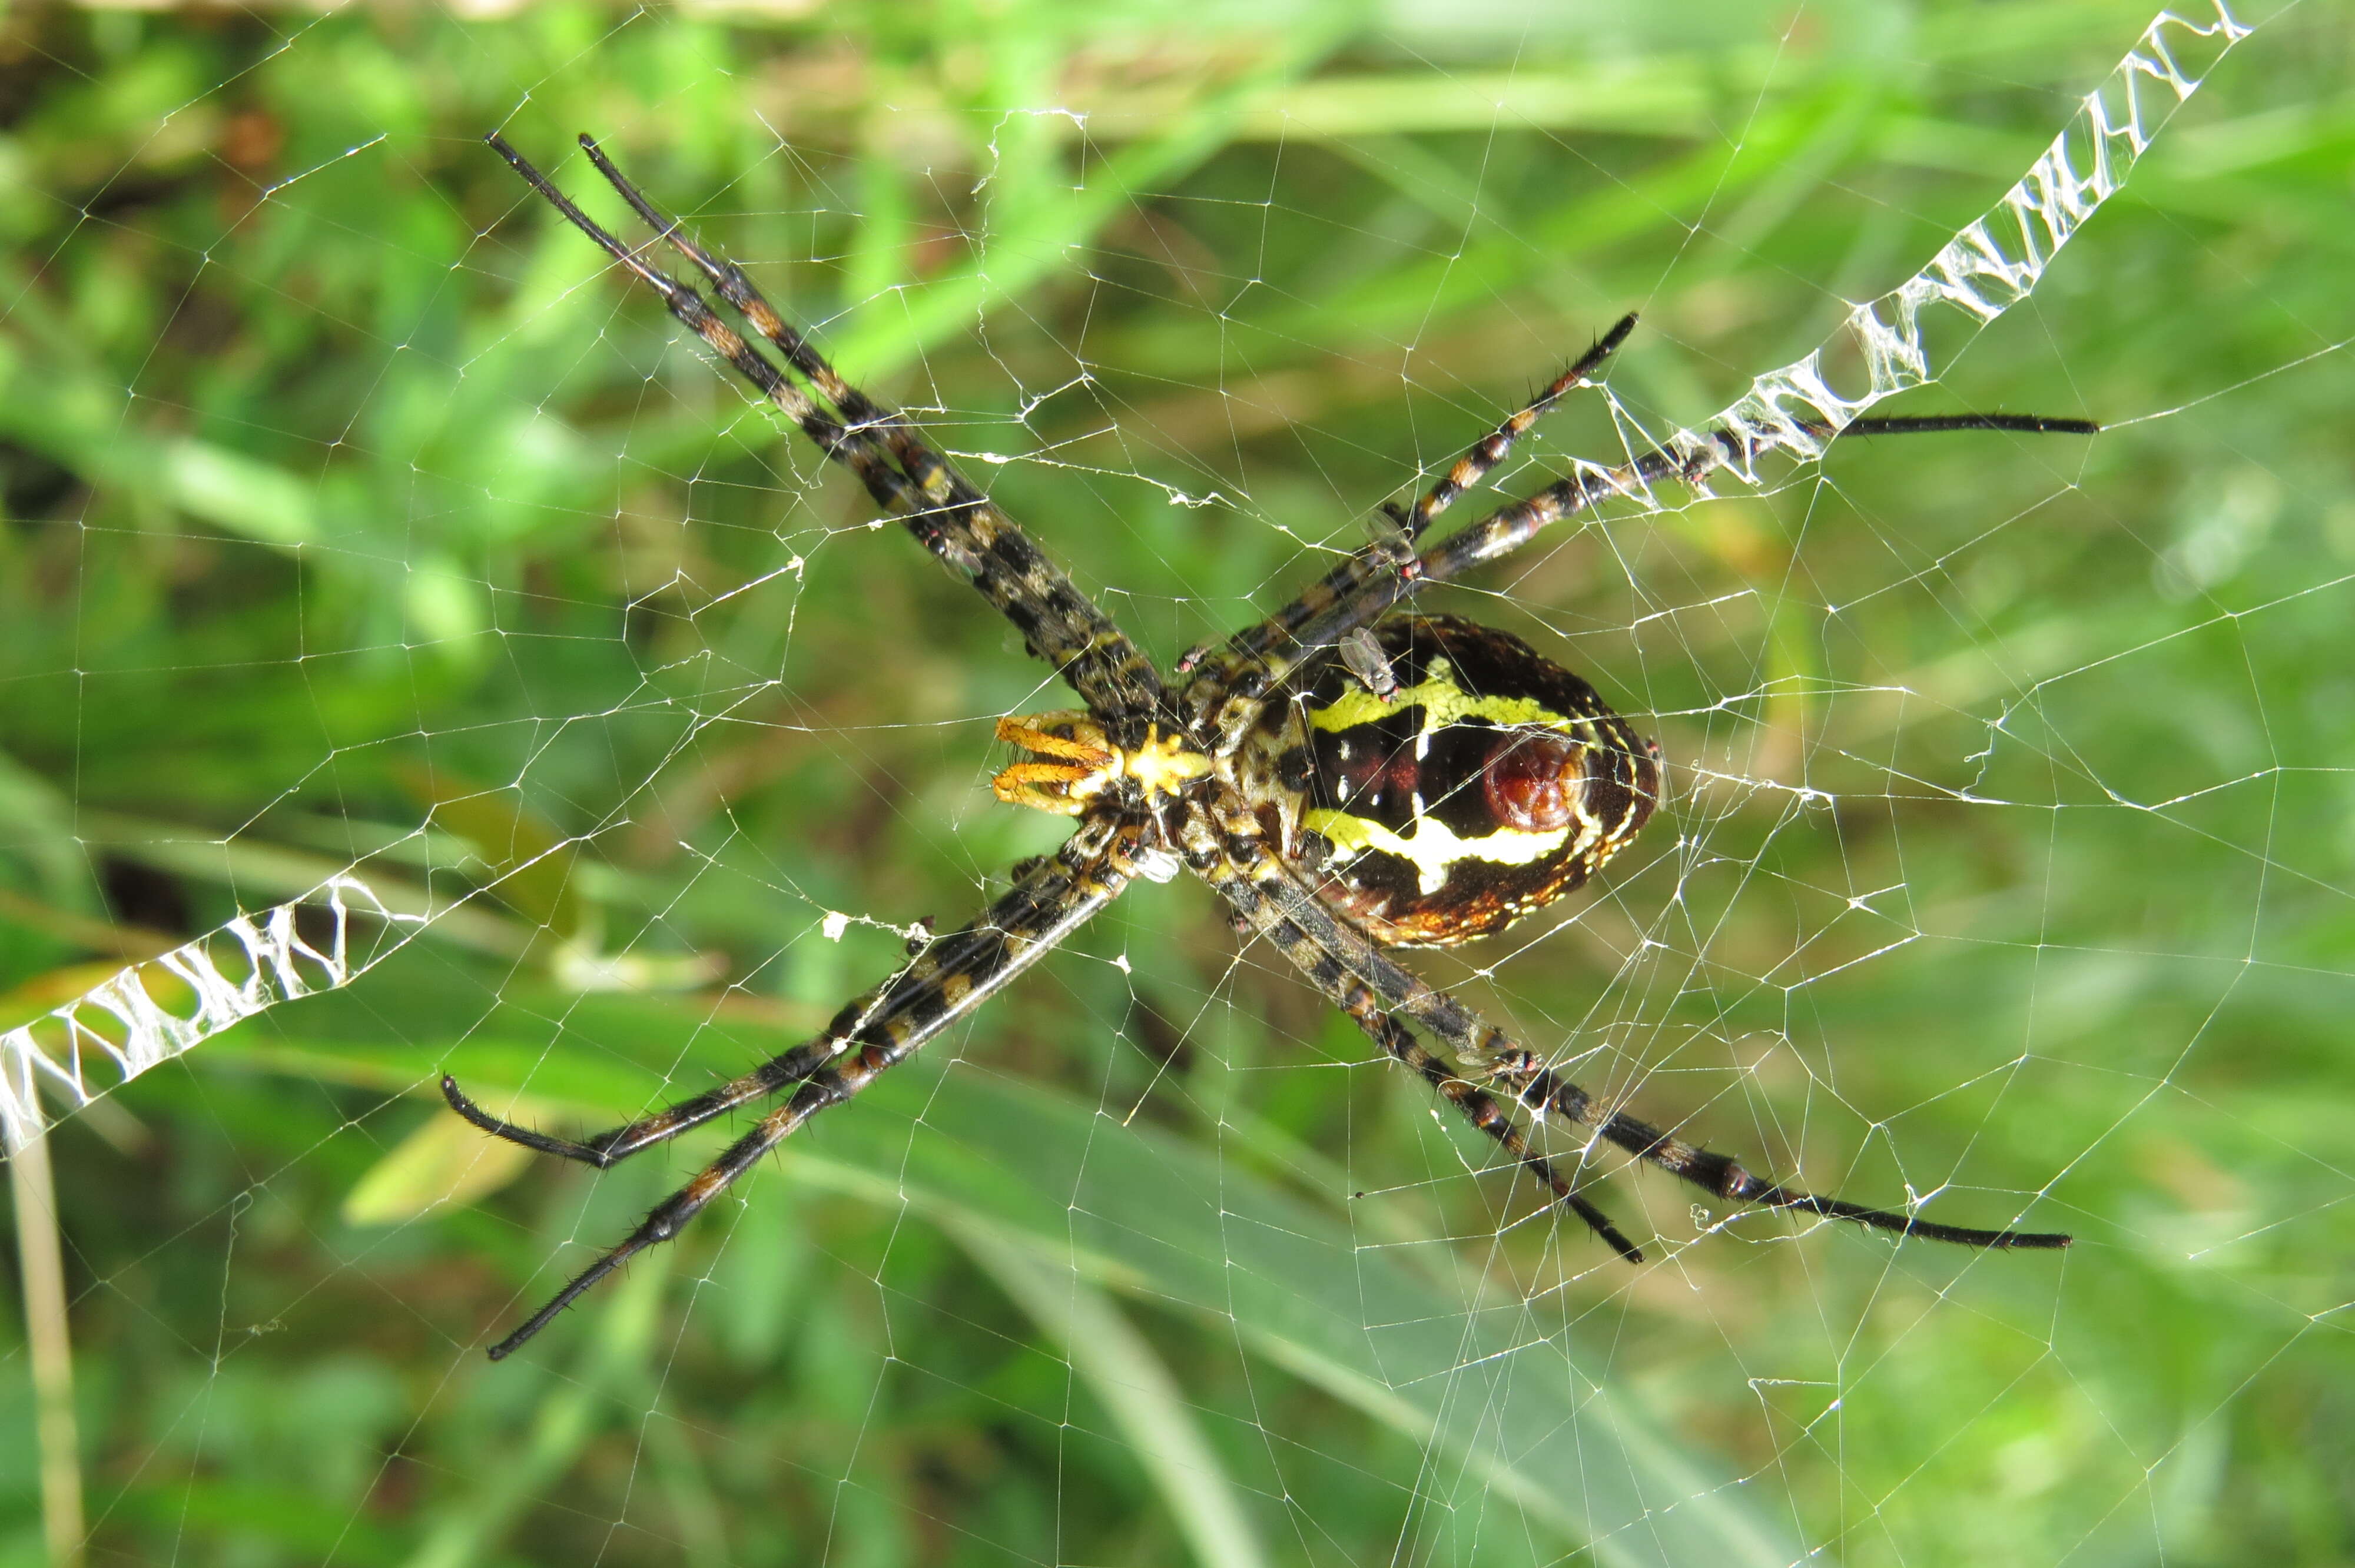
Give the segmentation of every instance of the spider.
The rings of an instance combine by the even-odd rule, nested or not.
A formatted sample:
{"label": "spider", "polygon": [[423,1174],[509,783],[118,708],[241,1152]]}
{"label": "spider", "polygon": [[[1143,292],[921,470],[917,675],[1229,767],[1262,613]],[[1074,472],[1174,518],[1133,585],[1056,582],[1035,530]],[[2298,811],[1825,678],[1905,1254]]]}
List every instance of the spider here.
{"label": "spider", "polygon": [[[635,1253],[675,1237],[706,1205],[818,1113],[845,1102],[1040,959],[1140,877],[1162,883],[1190,871],[1224,898],[1239,933],[1263,938],[1386,1054],[1413,1071],[1629,1263],[1644,1255],[1529,1141],[1509,1104],[1540,1122],[1565,1121],[1725,1201],[1806,1212],[1911,1236],[1978,1248],[2062,1248],[2070,1235],[1952,1226],[1785,1187],[1590,1095],[1475,1011],[1399,964],[1387,948],[1449,946],[1493,933],[1577,888],[1640,831],[1661,798],[1659,755],[1585,683],[1506,632],[1458,618],[1404,610],[1417,593],[1515,551],[1552,523],[1667,479],[1692,484],[1719,465],[1750,461],[1791,436],[1714,429],[1609,469],[1590,465],[1426,546],[1428,525],[1505,459],[1516,440],[1570,390],[1589,383],[1635,325],[1627,315],[1546,389],[1473,447],[1411,507],[1390,505],[1375,538],[1268,619],[1182,661],[1171,683],[987,496],[966,481],[900,415],[851,387],[732,263],[706,250],[647,200],[585,134],[581,147],[624,201],[802,379],[797,383],[683,284],[599,226],[496,132],[485,138],[539,196],[666,302],[675,316],[1009,621],[1087,705],[1000,720],[996,734],[1023,755],[992,780],[999,800],[1073,818],[1074,831],[1055,852],[1015,868],[1011,887],[961,929],[917,940],[898,973],[842,1009],[817,1036],[734,1079],[629,1123],[574,1141],[495,1118],[442,1076],[449,1106],[486,1134],[602,1170],[754,1101],[783,1100],[488,1353],[504,1360]],[[2091,434],[2091,421],[1999,414],[1795,424],[1808,438],[1971,429]]]}

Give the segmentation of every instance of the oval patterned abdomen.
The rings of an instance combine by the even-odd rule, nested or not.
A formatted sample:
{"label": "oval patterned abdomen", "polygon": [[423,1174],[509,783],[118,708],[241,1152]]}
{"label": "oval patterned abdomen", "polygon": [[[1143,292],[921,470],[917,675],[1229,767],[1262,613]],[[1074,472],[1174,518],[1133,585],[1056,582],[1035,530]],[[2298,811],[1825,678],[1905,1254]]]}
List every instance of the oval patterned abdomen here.
{"label": "oval patterned abdomen", "polygon": [[1379,696],[1337,659],[1321,670],[1282,717],[1289,753],[1278,770],[1304,782],[1293,846],[1324,897],[1388,945],[1440,947],[1492,933],[1576,888],[1644,826],[1659,797],[1657,753],[1582,681],[1511,635],[1454,617],[1392,616],[1374,629],[1396,690]]}

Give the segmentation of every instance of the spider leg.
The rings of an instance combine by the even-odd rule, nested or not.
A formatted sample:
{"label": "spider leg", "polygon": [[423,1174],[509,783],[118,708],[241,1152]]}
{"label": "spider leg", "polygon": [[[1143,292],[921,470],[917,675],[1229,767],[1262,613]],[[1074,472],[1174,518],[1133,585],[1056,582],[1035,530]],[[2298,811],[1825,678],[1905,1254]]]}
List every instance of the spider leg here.
{"label": "spider leg", "polygon": [[1410,540],[1418,538],[1431,522],[1502,461],[1518,439],[1572,389],[1586,383],[1631,333],[1638,317],[1632,313],[1623,317],[1562,375],[1518,412],[1466,451],[1443,478],[1397,520]]}
{"label": "spider leg", "polygon": [[879,504],[914,518],[928,510],[909,480],[886,461],[870,439],[849,430],[826,412],[715,314],[696,291],[641,260],[635,251],[597,224],[496,132],[485,139],[560,215],[658,294],[676,317],[792,420],[828,457],[855,471]]}
{"label": "spider leg", "polygon": [[651,1210],[641,1224],[489,1353],[502,1360],[629,1256],[672,1237],[708,1203],[811,1117],[850,1097],[949,1025],[975,1009],[1114,899],[1132,877],[1132,826],[1108,816],[1090,821],[965,928],[936,938],[893,979],[846,1007],[819,1037],[736,1080],[630,1124],[575,1143],[506,1123],[479,1109],[445,1076],[442,1086],[454,1109],[485,1131],[531,1149],[604,1167],[746,1103],[796,1084],[792,1096],[681,1189]]}
{"label": "spider leg", "polygon": [[821,407],[716,314],[695,290],[653,267],[588,216],[497,133],[485,140],[560,215],[662,297],[673,315],[789,418],[829,458],[854,471],[879,504],[897,514],[924,547],[968,580],[1020,631],[1035,654],[1052,664],[1099,713],[1142,721],[1163,705],[1163,688],[1146,658],[1018,526],[919,439],[901,416],[858,392],[767,302],[738,267],[709,255],[646,200],[588,137],[581,142],[594,164],[631,206],[811,382],[841,417]]}
{"label": "spider leg", "polygon": [[664,1142],[732,1109],[806,1078],[837,1052],[832,1029],[826,1034],[771,1059],[751,1072],[640,1119],[574,1141],[497,1118],[467,1097],[451,1075],[443,1074],[439,1086],[452,1109],[482,1131],[539,1152],[605,1169],[649,1147]]}
{"label": "spider leg", "polygon": [[[1923,1239],[1989,1249],[2059,1249],[2073,1245],[2069,1234],[1956,1227],[1799,1191],[1754,1176],[1731,1157],[1709,1153],[1621,1111],[1601,1106],[1587,1092],[1542,1067],[1538,1057],[1448,993],[1438,991],[1391,959],[1358,929],[1340,918],[1258,842],[1231,832],[1222,845],[1213,837],[1207,845],[1231,870],[1212,885],[1252,923],[1265,929],[1280,923],[1302,932],[1301,945],[1282,950],[1320,987],[1326,983],[1312,967],[1321,959],[1371,990],[1384,1006],[1405,1014],[1493,1080],[1510,1086],[1515,1097],[1542,1120],[1556,1116],[1590,1128],[1613,1144],[1721,1200],[1811,1213]],[[1580,1207],[1576,1211],[1609,1240],[1615,1236]]]}
{"label": "spider leg", "polygon": [[477,1105],[445,1074],[441,1087],[453,1108],[481,1130],[527,1148],[603,1169],[817,1073],[858,1044],[894,1043],[914,1030],[929,1034],[980,1005],[1108,902],[1123,885],[1082,879],[1096,845],[1077,833],[1058,854],[1042,858],[967,927],[932,938],[890,980],[847,1004],[818,1036],[736,1078],[639,1119],[572,1141],[495,1118]]}
{"label": "spider leg", "polygon": [[[1323,907],[1255,839],[1220,843],[1219,834],[1198,819],[1186,831],[1189,864],[1230,904],[1241,927],[1263,935],[1316,988],[1391,1057],[1419,1075],[1474,1127],[1490,1138],[1627,1262],[1641,1263],[1644,1255],[1599,1208],[1580,1194],[1546,1157],[1531,1150],[1509,1112],[1455,1064],[1427,1048],[1389,1012],[1367,980],[1287,912],[1297,904],[1277,889],[1298,893],[1309,905]],[[1237,849],[1248,855],[1248,866],[1236,857]]]}
{"label": "spider leg", "polygon": [[754,1130],[739,1139],[686,1185],[655,1206],[626,1238],[604,1253],[507,1336],[490,1347],[486,1354],[494,1361],[503,1360],[541,1331],[577,1299],[640,1251],[674,1238],[709,1202],[739,1179],[808,1116],[849,1094],[842,1091],[843,1077],[828,1068],[803,1083],[791,1100],[764,1116]]}
{"label": "spider leg", "polygon": [[1817,1213],[1918,1238],[1986,1249],[2061,1249],[2073,1244],[2070,1234],[1953,1226],[1795,1190],[1753,1175],[1730,1156],[1704,1151],[1624,1112],[1598,1107],[1587,1092],[1542,1067],[1518,1065],[1506,1068],[1498,1077],[1517,1086],[1517,1097],[1542,1120],[1556,1115],[1591,1128],[1623,1150],[1723,1200]]}
{"label": "spider leg", "polygon": [[[1689,485],[1727,463],[1751,463],[1780,441],[1773,436],[1756,439],[1721,429],[1649,451],[1616,468],[1585,467],[1522,501],[1501,508],[1453,535],[1418,557],[1418,580],[1444,581],[1518,549],[1551,523],[1581,513],[1613,496],[1639,493],[1669,478]],[[1818,442],[1857,436],[1984,430],[2041,434],[2095,434],[2101,428],[2094,421],[2038,416],[1963,415],[1858,419],[1836,430],[1821,421],[1795,421],[1795,429]],[[1327,628],[1313,621],[1302,630],[1304,642],[1325,634]],[[1357,618],[1345,614],[1327,619],[1343,622],[1330,634],[1344,635]]]}
{"label": "spider leg", "polygon": [[1517,440],[1571,389],[1586,383],[1632,331],[1637,318],[1633,313],[1623,318],[1563,374],[1518,411],[1471,448],[1411,507],[1384,506],[1394,530],[1370,546],[1354,553],[1279,612],[1233,636],[1211,662],[1208,679],[1214,683],[1231,682],[1238,673],[1263,662],[1274,650],[1305,648],[1299,632],[1305,622],[1362,591],[1363,583],[1384,575],[1412,577],[1422,570],[1412,549],[1430,522],[1500,463]]}
{"label": "spider leg", "polygon": [[[1727,463],[1749,463],[1788,438],[1716,429],[1653,449],[1615,468],[1587,464],[1524,500],[1504,505],[1404,561],[1380,542],[1354,553],[1287,605],[1203,660],[1180,701],[1198,728],[1231,741],[1265,693],[1305,662],[1425,588],[1519,549],[1552,523],[1578,514],[1614,496],[1645,493],[1654,484],[1672,479],[1690,485]],[[2039,415],[1970,414],[1859,418],[1837,429],[1820,420],[1794,420],[1792,429],[1817,442],[1853,437],[1966,431],[2088,435],[2100,432],[2095,421]],[[1456,466],[1476,481],[1480,455],[1494,446],[1499,456],[1526,425],[1517,414]],[[1592,372],[1625,334],[1633,317],[1623,319],[1562,380],[1572,385]],[[1529,407],[1540,414],[1557,393],[1550,389]],[[1415,513],[1401,513],[1399,524],[1412,533]]]}
{"label": "spider leg", "polygon": [[1852,420],[1836,431],[1816,421],[1802,422],[1801,428],[1821,439],[1840,439],[1887,434],[1932,433],[1975,430],[2089,435],[2100,433],[2101,426],[2093,420],[2030,415],[1960,414],[1956,415],[1869,418]]}
{"label": "spider leg", "polygon": [[1496,1098],[1467,1077],[1460,1066],[1422,1044],[1406,1027],[1380,1007],[1372,991],[1312,939],[1304,929],[1280,916],[1263,922],[1258,914],[1247,914],[1244,918],[1269,938],[1281,952],[1391,1057],[1416,1073],[1459,1110],[1473,1126],[1494,1139],[1628,1263],[1642,1263],[1644,1255],[1599,1208],[1577,1192],[1546,1157],[1531,1150],[1522,1131]]}
{"label": "spider leg", "polygon": [[1574,474],[1460,530],[1401,565],[1380,547],[1357,552],[1283,609],[1207,659],[1180,698],[1197,730],[1231,746],[1256,718],[1259,700],[1272,688],[1316,655],[1435,582],[1460,575],[1471,567],[1517,550],[1546,524],[1614,495],[1634,493],[1671,476],[1691,480],[1729,460],[1713,446],[1716,432],[1702,441],[1706,462],[1657,449],[1616,470],[1582,465]]}

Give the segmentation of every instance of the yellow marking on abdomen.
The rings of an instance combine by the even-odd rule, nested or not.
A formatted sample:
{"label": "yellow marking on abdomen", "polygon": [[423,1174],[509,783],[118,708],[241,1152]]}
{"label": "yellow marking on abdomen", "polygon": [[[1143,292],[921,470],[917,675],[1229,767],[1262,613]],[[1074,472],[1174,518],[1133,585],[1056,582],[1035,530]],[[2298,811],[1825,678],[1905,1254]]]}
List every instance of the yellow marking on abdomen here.
{"label": "yellow marking on abdomen", "polygon": [[1553,730],[1593,744],[1584,732],[1591,720],[1557,712],[1534,698],[1474,695],[1456,683],[1449,660],[1435,656],[1426,668],[1424,679],[1412,686],[1401,685],[1387,702],[1354,682],[1326,705],[1308,709],[1308,721],[1315,729],[1336,732],[1377,721],[1408,708],[1422,708],[1425,714],[1421,732],[1430,734],[1467,718],[1482,718],[1506,728],[1533,726]]}
{"label": "yellow marking on abdomen", "polygon": [[1427,896],[1440,890],[1455,863],[1472,858],[1507,865],[1531,865],[1561,848],[1584,824],[1575,821],[1551,832],[1533,832],[1502,827],[1479,838],[1462,838],[1433,816],[1417,817],[1413,833],[1404,836],[1369,819],[1330,809],[1316,809],[1302,813],[1302,827],[1326,837],[1342,855],[1367,850],[1380,850],[1404,859],[1417,868],[1420,893]]}

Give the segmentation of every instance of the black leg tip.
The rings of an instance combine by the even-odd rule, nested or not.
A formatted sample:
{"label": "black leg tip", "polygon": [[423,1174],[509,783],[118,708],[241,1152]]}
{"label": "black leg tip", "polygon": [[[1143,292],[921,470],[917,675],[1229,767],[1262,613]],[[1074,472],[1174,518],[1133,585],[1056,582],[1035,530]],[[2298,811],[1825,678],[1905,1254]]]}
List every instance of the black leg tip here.
{"label": "black leg tip", "polygon": [[453,1075],[446,1073],[441,1076],[440,1089],[452,1108],[471,1121],[480,1122],[483,1115],[478,1107],[461,1089]]}

